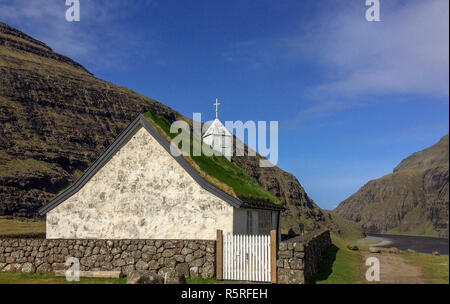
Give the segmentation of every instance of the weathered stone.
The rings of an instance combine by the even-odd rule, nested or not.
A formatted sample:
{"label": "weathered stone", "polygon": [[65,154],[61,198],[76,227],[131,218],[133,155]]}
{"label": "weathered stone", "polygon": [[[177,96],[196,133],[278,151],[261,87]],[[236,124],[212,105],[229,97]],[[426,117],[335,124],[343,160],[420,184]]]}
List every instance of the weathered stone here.
{"label": "weathered stone", "polygon": [[189,271],[190,273],[190,277],[193,278],[198,277],[199,275],[199,267],[190,267]]}
{"label": "weathered stone", "polygon": [[204,278],[213,278],[215,275],[215,269],[214,264],[210,262],[207,262],[203,264],[201,276]]}
{"label": "weathered stone", "polygon": [[165,283],[163,277],[152,271],[140,270],[139,271],[135,271],[131,273],[128,277],[127,282],[127,284],[161,284]]}
{"label": "weathered stone", "polygon": [[169,270],[168,272],[164,273],[163,277],[165,282],[165,284],[186,284],[186,280],[185,275],[174,270]]}
{"label": "weathered stone", "polygon": [[177,262],[183,263],[185,261],[185,257],[182,255],[174,255],[173,259],[174,258]]}
{"label": "weathered stone", "polygon": [[114,260],[112,264],[113,264],[113,266],[117,267],[121,267],[125,265],[126,265],[126,261],[123,259],[117,259],[115,260]]}
{"label": "weathered stone", "polygon": [[30,273],[35,272],[36,268],[35,267],[32,263],[24,263],[21,268],[21,272]]}
{"label": "weathered stone", "polygon": [[189,265],[186,263],[180,263],[176,265],[175,270],[181,274],[182,274],[186,277],[188,277],[190,276],[190,272]]}
{"label": "weathered stone", "polygon": [[135,269],[134,265],[125,265],[127,266],[123,266],[121,270],[123,275],[125,276],[129,276],[131,273],[135,271]]}
{"label": "weathered stone", "polygon": [[163,257],[172,257],[175,253],[176,252],[172,249],[167,249],[163,251],[162,254]]}
{"label": "weathered stone", "polygon": [[159,269],[160,265],[158,262],[159,261],[151,260],[148,264],[148,269],[152,270],[156,270]]}
{"label": "weathered stone", "polygon": [[136,264],[136,270],[147,270],[149,266],[148,267],[148,263],[144,262],[143,260],[139,260]]}
{"label": "weathered stone", "polygon": [[189,263],[190,266],[193,267],[199,267],[203,265],[204,264],[204,260],[201,258],[199,259],[197,259]]}
{"label": "weathered stone", "polygon": [[280,259],[281,258],[290,258],[294,255],[293,254],[292,250],[285,250],[283,251],[279,251],[278,255]]}
{"label": "weathered stone", "polygon": [[278,269],[278,274],[277,272],[278,279],[278,283],[285,284],[303,284],[305,283],[305,279],[303,270],[293,270],[287,269],[281,268],[283,269]]}
{"label": "weathered stone", "polygon": [[304,244],[302,243],[294,243],[294,251],[299,252],[304,252],[305,248],[304,249]]}
{"label": "weathered stone", "polygon": [[380,253],[381,251],[379,248],[375,247],[369,247],[369,252],[374,253]]}
{"label": "weathered stone", "polygon": [[397,248],[393,247],[389,249],[389,253],[394,254],[399,254],[400,252],[401,251]]}
{"label": "weathered stone", "polygon": [[440,256],[440,255],[439,251],[434,251],[433,250],[432,255],[436,256]]}
{"label": "weathered stone", "polygon": [[289,260],[289,265],[291,269],[298,270],[303,270],[304,268],[304,264],[302,259],[293,258]]}
{"label": "weathered stone", "polygon": [[20,264],[9,264],[5,266],[2,271],[7,272],[19,272],[20,270]]}
{"label": "weathered stone", "polygon": [[44,264],[39,265],[36,270],[36,272],[41,273],[51,272],[51,265],[47,263],[42,263]]}

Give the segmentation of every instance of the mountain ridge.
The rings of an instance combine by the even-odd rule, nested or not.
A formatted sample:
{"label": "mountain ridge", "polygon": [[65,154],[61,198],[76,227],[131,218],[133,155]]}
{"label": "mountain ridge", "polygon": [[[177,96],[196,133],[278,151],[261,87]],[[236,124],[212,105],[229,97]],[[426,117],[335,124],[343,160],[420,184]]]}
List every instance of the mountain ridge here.
{"label": "mountain ridge", "polygon": [[447,134],[440,139],[438,143],[430,147],[412,154],[403,160],[394,168],[392,172],[382,177],[368,182],[355,193],[341,203],[334,211],[346,219],[361,223],[366,232],[422,235],[443,237],[448,238],[449,206],[449,135]]}
{"label": "mountain ridge", "polygon": [[[131,121],[140,113],[149,111],[166,119],[171,123],[179,118],[191,121],[174,110],[152,99],[130,90],[96,78],[80,64],[65,56],[54,53],[48,46],[5,24],[0,22],[0,121],[2,125],[0,132],[0,215],[9,215],[30,217],[35,216],[37,209],[46,203],[58,193],[72,184],[108,146]],[[306,230],[326,227],[337,233],[361,235],[362,231],[359,225],[343,219],[334,213],[321,210],[307,194],[295,176],[276,167],[270,168],[259,168],[260,155],[249,156],[246,149],[244,156],[233,157],[232,161],[242,168],[264,188],[281,200],[286,209],[282,216],[282,228],[285,233],[290,229],[298,232],[298,223],[304,223]]]}

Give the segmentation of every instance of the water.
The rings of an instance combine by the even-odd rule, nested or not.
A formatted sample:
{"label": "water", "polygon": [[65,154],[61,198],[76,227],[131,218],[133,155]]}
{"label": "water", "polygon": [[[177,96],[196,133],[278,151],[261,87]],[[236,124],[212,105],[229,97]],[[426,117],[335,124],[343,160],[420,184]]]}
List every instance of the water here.
{"label": "water", "polygon": [[432,253],[433,251],[437,251],[441,254],[449,255],[449,239],[431,237],[413,236],[398,235],[376,234],[367,234],[370,236],[384,239],[391,242],[390,244],[378,246],[376,247],[381,247],[388,248],[395,247],[401,250],[405,250],[410,249],[423,253]]}

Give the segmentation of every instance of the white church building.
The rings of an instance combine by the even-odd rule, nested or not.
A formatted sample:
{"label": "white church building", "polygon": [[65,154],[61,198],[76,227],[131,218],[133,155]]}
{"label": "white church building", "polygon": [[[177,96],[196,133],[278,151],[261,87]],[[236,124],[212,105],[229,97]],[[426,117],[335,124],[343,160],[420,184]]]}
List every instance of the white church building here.
{"label": "white church building", "polygon": [[217,98],[215,103],[216,109],[216,118],[212,123],[203,136],[203,141],[210,146],[216,151],[227,158],[231,162],[232,150],[233,138],[233,134],[228,130],[225,127],[221,122],[218,117],[218,109],[219,103]]}
{"label": "white church building", "polygon": [[[170,144],[143,115],[139,115],[134,120],[80,178],[70,187],[40,209],[39,213],[46,216],[46,238],[51,239],[196,239],[215,240],[216,230],[221,229],[226,234],[266,234],[273,229],[280,230],[280,212],[283,207],[267,202],[247,202],[230,195],[208,182],[181,156],[174,156],[170,151]],[[204,140],[224,152],[228,147],[228,138],[233,139],[232,134],[220,123],[216,113],[216,119],[204,135]]]}

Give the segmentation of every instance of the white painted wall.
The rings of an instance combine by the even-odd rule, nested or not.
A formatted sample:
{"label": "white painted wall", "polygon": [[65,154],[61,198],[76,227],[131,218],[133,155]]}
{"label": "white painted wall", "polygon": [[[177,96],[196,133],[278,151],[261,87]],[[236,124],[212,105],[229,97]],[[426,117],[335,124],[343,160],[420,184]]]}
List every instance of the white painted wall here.
{"label": "white painted wall", "polygon": [[226,233],[233,233],[234,225],[241,230],[240,218],[233,222],[233,208],[227,203],[202,188],[142,126],[129,141],[87,182],[83,188],[66,201],[47,213],[47,238],[52,239],[58,238],[123,239],[216,239],[216,229],[221,229]]}

